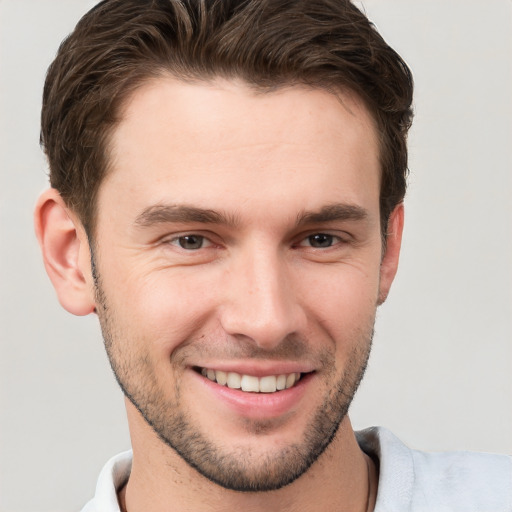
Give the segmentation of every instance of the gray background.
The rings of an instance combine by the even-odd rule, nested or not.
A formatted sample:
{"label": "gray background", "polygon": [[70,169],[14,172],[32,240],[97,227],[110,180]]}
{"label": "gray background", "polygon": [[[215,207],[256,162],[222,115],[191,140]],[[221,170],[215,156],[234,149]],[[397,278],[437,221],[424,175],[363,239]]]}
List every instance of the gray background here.
{"label": "gray background", "polygon": [[[460,449],[512,452],[512,209],[511,205],[512,123],[512,1],[504,0],[366,0],[366,10],[390,44],[400,52],[412,68],[416,79],[416,122],[410,138],[410,189],[406,205],[406,233],[400,270],[389,300],[379,311],[374,350],[367,376],[352,409],[353,426],[386,425],[413,447],[431,450]],[[82,14],[96,2],[89,0],[0,0],[0,507],[1,512],[78,510],[92,494],[101,465],[113,454],[129,447],[122,397],[108,367],[95,317],[75,318],[60,308],[44,271],[33,234],[32,211],[37,194],[46,186],[46,166],[38,146],[38,121],[44,73],[62,39]]]}

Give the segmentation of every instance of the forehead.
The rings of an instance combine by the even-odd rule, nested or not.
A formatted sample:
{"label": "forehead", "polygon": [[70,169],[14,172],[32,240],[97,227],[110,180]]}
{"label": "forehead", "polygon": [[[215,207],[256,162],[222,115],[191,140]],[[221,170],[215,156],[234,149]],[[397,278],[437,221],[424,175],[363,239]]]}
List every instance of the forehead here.
{"label": "forehead", "polygon": [[212,82],[186,83],[167,77],[150,81],[137,90],[125,104],[119,124],[114,131],[111,142],[112,168],[100,190],[100,215],[102,194],[109,189],[124,189],[135,197],[133,207],[150,202],[199,202],[205,207],[215,207],[231,193],[231,201],[239,205],[244,200],[259,202],[264,209],[274,195],[296,196],[297,204],[306,201],[338,202],[340,195],[370,195],[377,200],[380,179],[377,135],[374,121],[361,100],[355,94],[343,93],[335,95],[324,90],[298,86],[286,87],[270,92],[258,92],[241,82],[218,80]]}
{"label": "forehead", "polygon": [[[199,81],[185,82],[169,76],[149,80],[128,97],[121,110],[121,121],[115,136],[115,143],[119,145],[124,137],[141,136],[129,128],[140,128],[140,122],[145,122],[144,129],[152,128],[159,129],[166,124],[166,133],[178,136],[203,136],[202,142],[214,145],[225,142],[227,136],[235,143],[250,132],[251,138],[258,132],[252,129],[256,123],[261,128],[269,128],[271,133],[278,131],[292,140],[306,139],[305,135],[313,129],[320,129],[322,136],[328,139],[350,136],[347,130],[340,131],[340,122],[349,118],[353,128],[364,132],[366,138],[377,144],[376,135],[376,124],[361,99],[351,91],[331,92],[321,88],[302,85],[287,85],[266,91],[249,85],[241,80],[229,80],[218,78],[211,81]],[[265,141],[269,132],[260,130],[258,139]]]}

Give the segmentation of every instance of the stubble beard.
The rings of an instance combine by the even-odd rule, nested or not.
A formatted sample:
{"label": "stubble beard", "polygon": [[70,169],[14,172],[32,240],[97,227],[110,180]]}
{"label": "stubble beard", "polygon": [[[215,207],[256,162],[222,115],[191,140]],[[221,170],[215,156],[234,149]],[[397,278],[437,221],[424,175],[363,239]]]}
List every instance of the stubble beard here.
{"label": "stubble beard", "polygon": [[[96,276],[96,295],[98,306],[97,311],[109,360],[116,379],[123,392],[162,441],[171,448],[192,467],[209,480],[227,489],[244,492],[265,492],[279,489],[291,483],[305,473],[322,454],[333,440],[340,425],[347,414],[351,403],[365,372],[370,352],[373,332],[373,319],[370,327],[359,333],[355,348],[349,356],[344,372],[337,380],[333,352],[326,352],[321,355],[324,369],[322,373],[335,381],[316,410],[306,427],[301,442],[289,445],[279,450],[271,449],[267,454],[254,453],[246,446],[235,446],[227,450],[218,446],[195,425],[182,406],[179,379],[175,380],[173,397],[169,398],[157,381],[149,357],[127,353],[123,349],[125,339],[121,334],[115,318],[115,313],[109,307],[104,293]],[[256,434],[265,432],[265,423],[252,423],[251,430]]]}

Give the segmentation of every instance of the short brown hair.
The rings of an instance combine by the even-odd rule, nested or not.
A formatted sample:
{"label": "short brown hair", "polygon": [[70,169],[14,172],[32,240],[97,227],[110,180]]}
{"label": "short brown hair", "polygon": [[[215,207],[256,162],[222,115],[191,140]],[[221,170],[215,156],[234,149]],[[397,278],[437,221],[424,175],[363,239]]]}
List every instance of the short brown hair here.
{"label": "short brown hair", "polygon": [[412,120],[412,76],[407,66],[397,53],[389,47],[363,13],[347,0],[104,0],[88,12],[64,41],[48,71],[43,96],[41,142],[49,161],[51,185],[58,190],[68,206],[77,213],[90,236],[94,230],[96,197],[101,183],[108,170],[109,137],[119,120],[121,107],[134,90],[149,79],[167,73],[184,80],[209,80],[217,77],[242,79],[252,86],[262,90],[271,90],[287,85],[302,84],[334,91],[351,90],[363,100],[376,121],[380,142],[381,175],[380,209],[384,234],[390,213],[403,199],[406,190],[407,160],[406,136]]}

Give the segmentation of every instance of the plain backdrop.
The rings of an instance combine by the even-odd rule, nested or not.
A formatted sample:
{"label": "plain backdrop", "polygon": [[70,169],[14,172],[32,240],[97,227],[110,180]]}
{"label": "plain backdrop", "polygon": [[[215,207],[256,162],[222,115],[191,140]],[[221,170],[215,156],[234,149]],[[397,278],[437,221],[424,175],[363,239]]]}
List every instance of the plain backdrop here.
{"label": "plain backdrop", "polygon": [[[387,426],[412,447],[428,450],[464,449],[507,453],[512,451],[512,60],[512,4],[511,0],[369,0],[364,2],[367,13],[390,44],[398,50],[412,68],[416,81],[415,124],[410,137],[410,187],[406,203],[406,225],[401,267],[388,302],[379,310],[373,353],[365,380],[350,414],[356,429],[376,424]],[[45,71],[64,36],[72,29],[78,18],[96,2],[88,0],[0,0],[0,505],[0,512],[41,512],[78,510],[93,495],[96,478],[103,463],[112,455],[129,447],[123,400],[104,355],[99,328],[95,317],[75,318],[61,309],[44,271],[32,228],[32,210],[38,193],[47,186],[46,165],[38,145],[40,100]]]}

